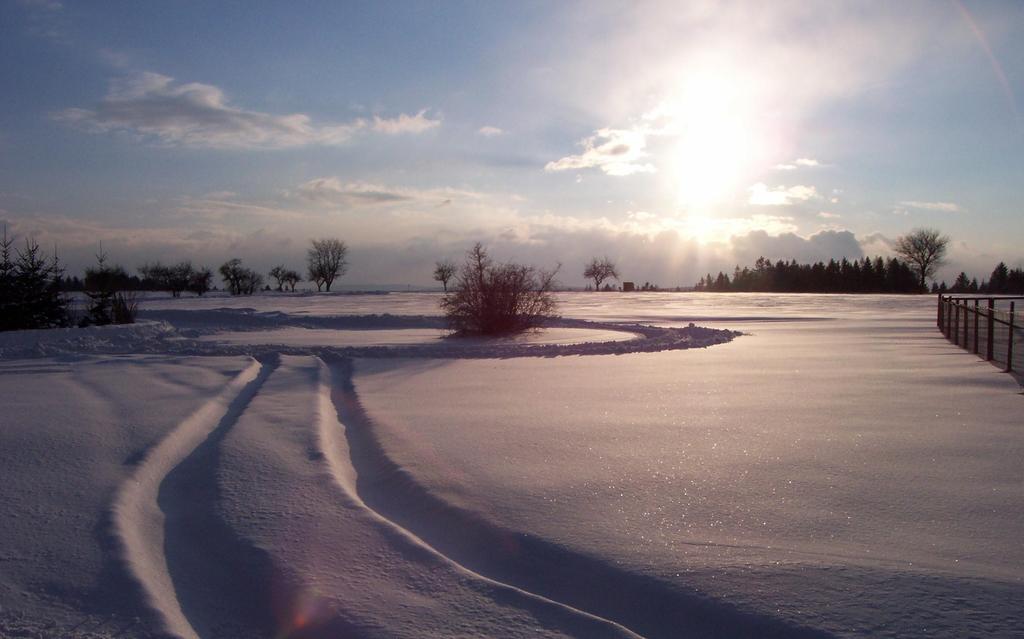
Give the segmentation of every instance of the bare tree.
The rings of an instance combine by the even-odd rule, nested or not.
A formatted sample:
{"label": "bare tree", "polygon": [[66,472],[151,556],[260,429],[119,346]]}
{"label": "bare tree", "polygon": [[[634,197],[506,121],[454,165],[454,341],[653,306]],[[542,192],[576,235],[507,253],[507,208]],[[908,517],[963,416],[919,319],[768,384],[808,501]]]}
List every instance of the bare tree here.
{"label": "bare tree", "polygon": [[448,282],[453,278],[458,268],[454,262],[448,259],[436,262],[433,275],[433,279],[442,283],[445,294],[448,291],[447,286]]}
{"label": "bare tree", "polygon": [[141,265],[138,270],[145,284],[159,290],[171,291],[172,297],[180,297],[181,292],[188,289],[195,271],[190,261],[184,261],[174,265],[166,266],[159,262]]}
{"label": "bare tree", "polygon": [[169,268],[169,289],[174,297],[180,297],[181,292],[187,289],[195,271],[190,261],[183,261]]}
{"label": "bare tree", "polygon": [[286,270],[283,275],[283,279],[284,283],[288,286],[290,291],[294,293],[297,283],[302,279],[300,274],[293,270]]}
{"label": "bare tree", "polygon": [[188,289],[200,297],[211,289],[212,283],[213,275],[209,267],[204,266],[195,270],[190,277]]}
{"label": "bare tree", "polygon": [[239,293],[247,295],[252,295],[258,291],[263,284],[263,276],[249,268],[243,269],[239,285]]}
{"label": "bare tree", "polygon": [[223,264],[219,269],[222,278],[227,286],[229,291],[233,295],[251,295],[256,292],[263,283],[263,279],[261,275],[250,269],[243,267],[240,259],[234,258]]}
{"label": "bare tree", "polygon": [[594,291],[600,291],[602,282],[609,278],[619,280],[619,274],[614,263],[607,257],[599,259],[594,257],[586,266],[583,274],[585,278],[592,279],[595,284]]}
{"label": "bare tree", "polygon": [[937,229],[922,228],[915,229],[908,234],[898,238],[894,248],[897,255],[909,263],[918,276],[920,290],[926,290],[928,277],[933,277],[938,267],[943,264],[949,241],[949,236],[943,236]]}
{"label": "bare tree", "polygon": [[308,261],[309,279],[315,283],[319,292],[325,287],[329,293],[333,281],[344,274],[347,270],[347,246],[343,241],[333,238],[312,239],[312,245],[308,252]]}
{"label": "bare tree", "polygon": [[268,274],[275,280],[277,285],[276,290],[281,292],[286,281],[287,269],[282,265],[277,265],[270,270]]}
{"label": "bare tree", "polygon": [[514,332],[537,326],[556,314],[556,303],[552,293],[558,268],[547,271],[515,263],[494,264],[481,244],[477,243],[467,254],[467,259],[459,271],[453,290],[442,299],[441,306],[452,329],[461,334],[498,334]]}

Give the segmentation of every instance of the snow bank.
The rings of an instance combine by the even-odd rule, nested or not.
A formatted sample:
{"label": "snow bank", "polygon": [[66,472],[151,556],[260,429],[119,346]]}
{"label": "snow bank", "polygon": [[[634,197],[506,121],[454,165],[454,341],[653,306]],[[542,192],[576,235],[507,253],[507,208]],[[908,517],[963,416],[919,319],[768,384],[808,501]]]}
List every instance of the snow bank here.
{"label": "snow bank", "polygon": [[141,321],[134,324],[124,325],[95,326],[86,328],[67,328],[0,332],[0,359],[47,357],[58,355],[98,353],[131,353],[152,352],[152,345],[177,336],[177,331],[167,322]]}
{"label": "snow bank", "polygon": [[[148,354],[270,356],[276,354],[389,358],[505,358],[637,353],[707,347],[729,341],[741,333],[690,325],[680,328],[624,323],[594,322],[564,318],[552,320],[545,325],[562,338],[545,337],[543,329],[540,334],[499,338],[470,338],[452,337],[427,341],[395,339],[394,343],[374,344],[370,332],[384,333],[380,338],[387,342],[387,330],[394,337],[401,337],[394,331],[440,329],[444,318],[429,316],[370,315],[318,317],[295,316],[278,311],[256,312],[251,310],[215,309],[205,310],[153,311],[144,316],[151,318],[132,325],[11,332],[0,334],[0,358],[6,359],[63,355],[144,353]],[[294,333],[280,340],[285,343],[246,343],[244,336],[234,335],[241,330],[256,333],[268,329],[279,331],[286,329],[317,330],[325,339],[319,341],[304,339]],[[634,339],[620,339],[623,333],[633,334]]]}

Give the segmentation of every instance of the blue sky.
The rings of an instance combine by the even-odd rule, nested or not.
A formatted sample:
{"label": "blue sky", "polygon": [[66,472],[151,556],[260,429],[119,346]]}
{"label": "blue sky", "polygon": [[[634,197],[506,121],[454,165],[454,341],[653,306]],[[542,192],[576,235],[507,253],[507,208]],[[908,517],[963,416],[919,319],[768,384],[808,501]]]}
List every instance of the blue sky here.
{"label": "blue sky", "polygon": [[888,253],[892,239],[917,226],[937,227],[953,238],[945,279],[962,269],[983,277],[999,259],[1018,266],[1024,259],[1024,4],[1013,2],[546,3],[104,2],[0,0],[0,217],[13,233],[56,246],[73,271],[83,267],[99,246],[130,269],[152,259],[216,265],[235,255],[263,270],[279,263],[300,268],[310,237],[339,236],[351,246],[350,284],[430,283],[430,264],[482,240],[500,257],[546,265],[563,262],[563,283],[577,285],[587,257],[606,254],[618,262],[624,278],[670,286],[691,284],[704,272],[752,262],[757,256],[801,260]]}

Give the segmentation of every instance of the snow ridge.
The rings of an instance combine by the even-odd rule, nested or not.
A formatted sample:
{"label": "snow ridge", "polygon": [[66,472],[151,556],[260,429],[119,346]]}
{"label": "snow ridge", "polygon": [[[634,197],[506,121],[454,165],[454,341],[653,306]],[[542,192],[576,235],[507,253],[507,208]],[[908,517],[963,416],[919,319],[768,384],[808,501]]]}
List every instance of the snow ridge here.
{"label": "snow ridge", "polygon": [[0,336],[0,359],[135,353],[263,357],[281,354],[329,357],[473,359],[623,354],[701,348],[729,342],[741,332],[690,325],[682,328],[653,326],[641,324],[600,322],[563,318],[551,320],[545,325],[554,328],[592,329],[634,333],[638,339],[567,344],[525,344],[493,339],[462,339],[454,337],[423,344],[371,346],[295,346],[268,344],[229,344],[197,339],[226,330],[252,330],[293,327],[300,328],[378,330],[382,329],[427,328],[437,329],[443,326],[443,318],[432,316],[397,316],[383,315],[304,317],[275,312],[259,313],[236,310],[219,309],[212,311],[154,311],[146,315],[153,318],[132,325],[14,332]]}

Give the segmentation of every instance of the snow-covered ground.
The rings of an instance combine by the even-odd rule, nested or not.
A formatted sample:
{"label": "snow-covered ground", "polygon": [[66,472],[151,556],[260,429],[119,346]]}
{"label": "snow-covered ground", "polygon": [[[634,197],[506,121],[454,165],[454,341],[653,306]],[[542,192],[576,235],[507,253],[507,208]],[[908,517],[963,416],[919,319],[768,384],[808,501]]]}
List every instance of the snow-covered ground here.
{"label": "snow-covered ground", "polygon": [[936,329],[933,297],[670,294],[562,294],[563,321],[523,339],[464,341],[440,338],[436,294],[148,299],[138,326],[0,335],[0,636],[137,637],[533,637],[1024,637],[1024,397],[1014,379],[946,342]]}

